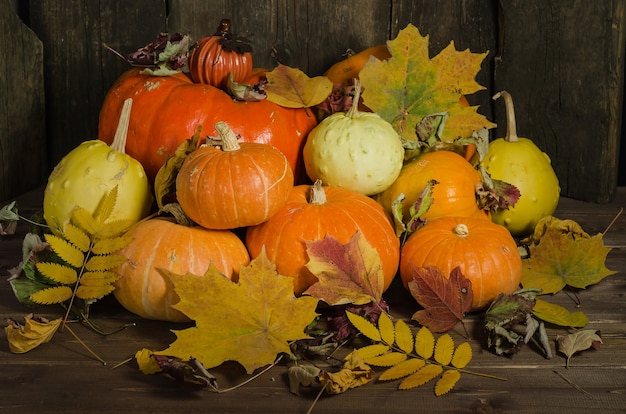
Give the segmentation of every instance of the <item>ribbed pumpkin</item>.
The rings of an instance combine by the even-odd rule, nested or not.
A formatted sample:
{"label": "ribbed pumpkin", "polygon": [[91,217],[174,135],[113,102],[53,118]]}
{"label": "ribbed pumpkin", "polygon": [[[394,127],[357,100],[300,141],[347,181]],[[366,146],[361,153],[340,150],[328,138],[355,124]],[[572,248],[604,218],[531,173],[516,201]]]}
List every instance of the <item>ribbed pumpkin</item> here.
{"label": "ribbed pumpkin", "polygon": [[476,199],[476,186],[481,180],[479,174],[463,156],[451,151],[439,150],[425,153],[417,158],[405,164],[396,180],[388,189],[376,196],[377,201],[390,213],[392,204],[402,192],[405,198],[402,204],[404,217],[409,217],[410,206],[415,203],[430,180],[437,180],[432,193],[433,203],[429,209],[421,218],[426,219],[432,219],[445,216],[470,217],[488,218],[488,215],[479,209]]}
{"label": "ribbed pumpkin", "polygon": [[200,276],[204,275],[212,262],[225,276],[236,280],[240,267],[249,265],[250,259],[244,244],[234,233],[224,230],[208,230],[198,226],[192,227],[185,226],[166,219],[156,218],[137,223],[128,233],[134,240],[118,253],[127,258],[127,262],[116,269],[122,276],[115,284],[114,295],[123,307],[135,314],[148,319],[176,322],[190,321],[185,315],[172,307],[179,299],[173,288],[173,284],[156,269],[165,269],[177,274],[189,273]]}
{"label": "ribbed pumpkin", "polygon": [[338,187],[322,186],[318,180],[313,186],[301,185],[293,188],[286,204],[278,213],[265,223],[248,228],[246,236],[246,245],[252,257],[256,257],[265,246],[267,257],[276,264],[277,270],[282,275],[295,277],[294,284],[294,291],[298,296],[317,280],[305,266],[308,261],[305,240],[321,240],[328,235],[345,244],[358,232],[380,254],[385,282],[385,289],[390,285],[397,271],[399,260],[399,240],[396,236],[390,220],[382,208],[372,199],[358,192]]}
{"label": "ribbed pumpkin", "polygon": [[190,57],[188,64],[191,78],[197,83],[208,84],[226,90],[228,86],[229,76],[232,72],[234,82],[242,82],[252,72],[253,64],[250,45],[236,37],[231,30],[231,20],[222,18],[216,32],[212,36],[204,37],[199,40]]}
{"label": "ribbed pumpkin", "polygon": [[180,144],[194,135],[199,124],[203,126],[202,135],[216,136],[213,126],[219,121],[226,121],[232,130],[244,139],[272,145],[285,154],[297,178],[306,178],[301,151],[308,133],[318,122],[311,112],[301,108],[295,109],[282,107],[267,100],[252,102],[239,102],[218,88],[203,84],[195,84],[183,73],[160,77],[140,74],[140,69],[135,68],[123,74],[109,91],[103,103],[100,114],[98,138],[111,144],[124,99],[133,97],[133,111],[129,125],[126,152],[142,164],[151,183],[160,168],[168,158],[172,157]]}
{"label": "ribbed pumpkin", "polygon": [[447,275],[458,265],[464,276],[471,280],[474,297],[472,306],[472,310],[479,310],[487,306],[501,293],[509,294],[518,289],[521,280],[522,262],[515,241],[507,229],[488,220],[476,218],[443,217],[430,221],[410,236],[402,248],[400,264],[400,274],[405,287],[412,278],[412,267],[421,267],[436,266]]}
{"label": "ribbed pumpkin", "polygon": [[225,122],[219,122],[215,127],[218,131],[222,142],[220,147],[205,145],[192,152],[184,161],[176,179],[177,199],[184,212],[194,221],[205,228],[214,229],[231,229],[256,225],[267,220],[283,207],[294,184],[293,173],[285,156],[277,149],[267,144],[248,142],[238,143],[237,137]]}

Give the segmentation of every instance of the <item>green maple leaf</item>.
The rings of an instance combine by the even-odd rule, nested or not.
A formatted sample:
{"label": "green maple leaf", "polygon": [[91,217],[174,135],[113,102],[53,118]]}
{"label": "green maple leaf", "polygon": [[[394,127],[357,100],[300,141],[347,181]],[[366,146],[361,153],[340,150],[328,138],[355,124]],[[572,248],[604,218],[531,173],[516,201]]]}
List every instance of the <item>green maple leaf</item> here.
{"label": "green maple leaf", "polygon": [[234,283],[222,274],[213,265],[204,276],[174,274],[163,270],[163,273],[172,280],[180,300],[174,307],[196,322],[196,326],[175,332],[177,337],[168,349],[154,353],[189,360],[191,356],[199,361],[207,368],[213,368],[229,360],[238,361],[250,374],[256,369],[274,362],[278,353],[292,354],[288,342],[306,338],[305,329],[317,315],[315,311],[319,299],[311,297],[295,297],[293,293],[293,279],[276,274],[275,266],[263,252],[248,265],[241,268],[238,282]]}
{"label": "green maple leaf", "polygon": [[392,57],[384,61],[371,58],[359,75],[363,88],[362,96],[365,104],[384,119],[391,123],[404,141],[416,141],[415,127],[423,117],[433,114],[447,112],[449,117],[441,140],[451,142],[458,137],[467,138],[483,127],[488,129],[496,126],[477,112],[477,107],[465,106],[460,103],[460,97],[486,89],[474,80],[487,53],[475,54],[468,50],[457,52],[452,42],[436,56],[430,59],[428,47],[428,36],[422,36],[416,27],[410,24],[405,29],[401,30],[396,38],[387,42]]}
{"label": "green maple leaf", "polygon": [[616,273],[605,266],[606,257],[610,249],[605,247],[601,234],[594,236],[575,239],[556,228],[548,228],[542,238],[539,244],[530,248],[530,258],[524,260],[524,266],[521,284],[526,288],[534,288],[541,289],[542,294],[549,294],[556,293],[568,285],[575,288],[585,288],[590,285],[596,284],[606,277]]}

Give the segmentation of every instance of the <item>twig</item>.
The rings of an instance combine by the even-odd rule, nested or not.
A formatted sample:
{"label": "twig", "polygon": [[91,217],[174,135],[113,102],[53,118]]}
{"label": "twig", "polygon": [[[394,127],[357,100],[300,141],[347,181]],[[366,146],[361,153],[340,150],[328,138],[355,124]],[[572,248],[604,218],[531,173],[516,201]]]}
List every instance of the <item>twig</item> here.
{"label": "twig", "polygon": [[112,369],[114,369],[119,368],[119,367],[128,363],[134,359],[134,357],[130,357],[125,360],[120,362],[112,367]]}
{"label": "twig", "polygon": [[279,357],[270,365],[241,383],[240,383],[229,388],[224,389],[216,390],[216,392],[221,393],[231,391],[240,387],[254,380],[278,364],[278,362],[282,359],[283,355]]}
{"label": "twig", "polygon": [[622,214],[624,210],[622,206],[619,211],[606,228],[602,233],[603,237],[604,236]]}
{"label": "twig", "polygon": [[307,414],[311,414],[313,409],[323,393],[327,388],[330,383],[326,383],[320,390],[316,396],[316,397],[309,408],[309,409],[307,412]]}
{"label": "twig", "polygon": [[104,360],[98,355],[84,342],[79,338],[69,326],[69,325],[65,323],[63,324],[76,340],[91,354],[100,362],[104,365],[106,365],[107,364],[105,360]]}
{"label": "twig", "polygon": [[566,382],[574,388],[590,399],[594,399],[593,398],[592,394],[586,391],[579,386],[561,373],[555,370],[553,372],[559,376]]}

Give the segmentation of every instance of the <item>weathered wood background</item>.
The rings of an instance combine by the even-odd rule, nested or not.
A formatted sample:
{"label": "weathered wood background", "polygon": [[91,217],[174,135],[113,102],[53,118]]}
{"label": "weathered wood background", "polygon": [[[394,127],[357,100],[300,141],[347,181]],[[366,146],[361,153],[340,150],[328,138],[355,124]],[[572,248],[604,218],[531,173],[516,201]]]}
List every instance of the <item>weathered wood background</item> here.
{"label": "weathered wood background", "polygon": [[[189,33],[195,38],[213,33],[222,17],[231,18],[238,33],[246,33],[254,39],[255,67],[273,67],[276,56],[285,64],[298,67],[312,76],[321,74],[349,48],[357,51],[395,37],[410,22],[429,36],[432,55],[453,41],[458,50],[490,51],[476,80],[487,88],[471,98],[491,120],[502,123],[493,136],[504,136],[503,103],[490,100],[497,90],[508,90],[515,99],[519,134],[533,139],[551,157],[562,187],[562,195],[581,200],[605,203],[614,197],[618,175],[625,45],[625,9],[624,0],[602,0],[592,3],[585,0],[348,0],[285,1],[271,0],[263,2],[187,0],[148,0],[95,2],[88,0],[0,0],[0,19],[4,29],[0,35],[0,45],[8,52],[0,65],[0,172],[0,199],[6,199],[46,181],[47,172],[70,150],[83,140],[96,138],[100,105],[109,87],[128,66],[101,45],[105,43],[120,52],[130,52],[154,39],[160,31]],[[19,43],[27,31],[11,13],[10,3],[19,4],[22,17],[39,39],[43,48],[31,39],[27,45]],[[43,76],[45,83],[45,125],[40,125],[44,117],[37,97],[41,95],[41,82],[21,80]]]}

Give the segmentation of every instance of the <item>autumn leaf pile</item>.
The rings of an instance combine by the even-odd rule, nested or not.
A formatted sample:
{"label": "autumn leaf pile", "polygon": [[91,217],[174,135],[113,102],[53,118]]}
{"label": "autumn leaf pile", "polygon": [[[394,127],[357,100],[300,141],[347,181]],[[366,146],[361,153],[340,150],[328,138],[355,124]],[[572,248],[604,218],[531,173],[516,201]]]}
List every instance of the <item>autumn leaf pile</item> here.
{"label": "autumn leaf pile", "polygon": [[[297,395],[303,387],[319,387],[321,392],[337,394],[374,381],[398,381],[398,389],[409,390],[434,380],[434,392],[438,397],[451,391],[463,375],[489,375],[466,370],[472,358],[471,338],[457,345],[449,332],[462,322],[472,306],[472,284],[457,267],[449,276],[434,267],[417,269],[408,287],[418,309],[413,314],[395,318],[384,297],[381,260],[376,251],[358,233],[345,245],[330,236],[318,241],[305,240],[309,261],[306,268],[319,280],[299,297],[294,296],[292,279],[279,274],[264,252],[240,270],[238,282],[233,282],[212,266],[203,275],[162,273],[172,283],[180,301],[173,306],[194,322],[193,326],[174,331],[177,339],[164,350],[138,349],[134,359],[144,374],[166,373],[180,381],[200,383],[214,390],[220,390],[209,370],[229,361],[237,361],[249,375],[279,363],[287,364],[291,391]],[[568,357],[602,342],[598,332],[583,329],[589,320],[582,312],[572,312],[539,297],[556,294],[565,288],[583,289],[615,273],[604,266],[609,249],[604,246],[601,235],[590,236],[574,222],[547,216],[538,224],[534,234],[520,242],[520,249],[527,249],[521,290],[497,298],[485,312],[486,347],[498,355],[511,355],[532,339],[541,345],[547,358],[552,355],[544,323],[580,329],[575,333],[558,336],[559,351]],[[459,103],[459,97],[485,89],[474,80],[487,53],[456,52],[453,42],[432,59],[428,54],[428,40],[411,24],[387,44],[393,58],[386,60],[371,59],[361,73],[364,104],[394,126],[408,150],[418,150],[422,144],[414,132],[434,115],[445,112],[444,143],[458,139],[495,126],[473,107]],[[111,292],[118,276],[113,270],[125,259],[115,254],[130,241],[123,235],[128,223],[107,223],[108,216],[116,201],[113,191],[93,216],[78,207],[61,237],[45,234],[44,242],[30,235],[25,241],[26,251],[22,263],[14,270],[10,283],[23,303],[62,304],[66,310],[86,317],[88,306]],[[231,85],[241,97],[270,100],[282,106],[302,108],[330,108],[332,84],[325,77],[310,78],[300,70],[280,65],[268,74],[261,94],[243,85]],[[25,352],[51,339],[61,320],[49,322],[28,317],[23,325],[15,321],[5,327],[13,352]],[[172,193],[172,176],[198,141],[198,134],[183,144],[157,176],[155,192],[160,211]],[[339,366],[318,366],[307,361],[305,354],[327,357],[342,347],[344,352]],[[7,231],[18,218],[13,204],[0,210],[0,230]],[[428,187],[413,212],[413,221],[429,205]],[[420,223],[396,221],[399,234],[411,230]]]}

